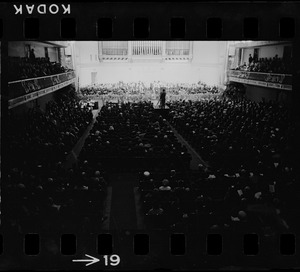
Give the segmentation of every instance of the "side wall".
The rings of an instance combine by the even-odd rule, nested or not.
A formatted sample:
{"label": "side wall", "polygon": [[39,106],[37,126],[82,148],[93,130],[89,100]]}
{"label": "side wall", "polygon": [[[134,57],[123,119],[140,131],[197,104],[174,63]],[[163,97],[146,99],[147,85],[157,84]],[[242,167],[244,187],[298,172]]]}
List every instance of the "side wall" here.
{"label": "side wall", "polygon": [[[258,55],[259,58],[273,58],[277,54],[279,58],[281,58],[283,57],[284,45],[280,44],[282,45],[263,46],[259,47],[260,46],[256,47],[259,48]],[[252,48],[245,48],[244,50],[242,64],[245,62],[248,64],[249,54],[251,54],[253,58],[254,52],[254,48],[250,47]]]}
{"label": "side wall", "polygon": [[246,86],[246,90],[245,97],[251,100],[258,102],[262,101],[263,98],[267,101],[277,101],[286,104],[290,104],[291,102],[292,91],[288,91],[284,90],[267,88],[257,86],[249,85],[244,85]]}
{"label": "side wall", "polygon": [[26,51],[25,49],[26,45],[30,45],[30,47],[34,49],[35,55],[37,57],[45,58],[45,47],[49,48],[48,49],[48,55],[50,59],[50,61],[54,62],[54,61],[58,62],[58,48],[56,47],[47,46],[46,44],[36,43],[38,42],[23,41],[19,41],[17,42],[9,42],[8,51],[8,56],[17,57],[26,57]]}

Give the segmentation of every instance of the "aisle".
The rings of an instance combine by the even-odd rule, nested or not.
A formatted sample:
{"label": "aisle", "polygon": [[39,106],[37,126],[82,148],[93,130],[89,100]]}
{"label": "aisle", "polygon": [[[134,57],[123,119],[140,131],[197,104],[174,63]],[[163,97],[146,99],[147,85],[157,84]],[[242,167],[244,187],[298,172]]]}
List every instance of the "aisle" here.
{"label": "aisle", "polygon": [[93,119],[91,123],[88,126],[83,134],[78,141],[74,147],[68,155],[66,159],[66,161],[64,165],[64,168],[67,169],[71,168],[73,164],[77,162],[77,157],[78,157],[83,146],[86,138],[88,137],[89,133],[92,128],[100,111],[101,107],[100,106],[98,110],[94,110],[92,111],[93,115]]}
{"label": "aisle", "polygon": [[191,147],[189,143],[179,134],[173,126],[169,123],[169,125],[171,129],[174,133],[178,140],[184,145],[185,145],[192,158],[190,164],[190,169],[193,170],[198,170],[199,163],[207,167],[208,165],[208,163],[203,160],[199,154],[195,151],[193,147]]}
{"label": "aisle", "polygon": [[138,175],[131,173],[120,173],[116,174],[111,174],[110,177],[112,190],[112,194],[110,214],[110,230],[119,230],[117,231],[126,230],[133,230],[137,229],[137,223],[136,208],[134,194],[134,187],[137,186],[138,180]]}

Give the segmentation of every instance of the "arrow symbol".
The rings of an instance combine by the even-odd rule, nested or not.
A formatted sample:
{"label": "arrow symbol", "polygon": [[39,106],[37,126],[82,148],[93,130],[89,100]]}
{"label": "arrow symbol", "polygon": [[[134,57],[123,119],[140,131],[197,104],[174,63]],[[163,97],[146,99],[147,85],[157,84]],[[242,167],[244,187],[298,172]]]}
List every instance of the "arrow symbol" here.
{"label": "arrow symbol", "polygon": [[71,260],[74,262],[90,262],[85,265],[87,266],[91,265],[100,261],[99,259],[89,255],[85,254],[85,256],[91,258],[89,259],[83,259]]}

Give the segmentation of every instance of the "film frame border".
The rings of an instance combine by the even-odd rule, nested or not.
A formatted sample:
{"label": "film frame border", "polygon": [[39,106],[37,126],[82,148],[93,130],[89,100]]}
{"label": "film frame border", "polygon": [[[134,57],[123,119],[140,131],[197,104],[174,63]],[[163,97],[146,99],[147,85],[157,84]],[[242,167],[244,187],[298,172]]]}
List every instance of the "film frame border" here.
{"label": "film frame border", "polygon": [[[48,40],[137,40],[142,38],[134,36],[134,19],[139,18],[148,18],[149,36],[141,39],[158,40],[242,40],[246,38],[243,34],[244,19],[249,18],[257,27],[257,36],[250,40],[288,40],[292,42],[294,48],[299,48],[299,3],[227,3],[196,3],[192,2],[182,3],[172,3],[172,7],[169,3],[156,4],[138,3],[122,3],[94,3],[82,5],[78,3],[70,3],[72,11],[70,15],[53,14],[43,15],[35,13],[10,16],[11,12],[3,13],[1,9],[10,11],[13,3],[0,3],[0,32],[2,54],[2,78],[6,78],[6,68],[7,42],[19,40],[41,41]],[[294,50],[293,77],[293,91],[294,101],[293,108],[296,116],[300,111],[295,102],[299,100],[299,93],[294,93],[299,86],[299,71],[296,65],[300,53]],[[76,37],[63,37],[59,35],[61,27],[60,21],[64,19],[75,19]],[[112,35],[108,37],[99,37],[98,33],[97,22],[100,18],[111,18]],[[24,25],[29,24],[24,21],[33,19],[39,19],[38,38],[24,37]],[[173,18],[184,18],[185,30],[184,36],[175,37],[171,35],[172,31],[169,25]],[[221,18],[221,34],[216,37],[207,36],[207,20],[213,20]],[[294,35],[282,36],[280,30],[280,21],[291,18],[294,25]],[[5,79],[2,83],[1,106],[2,115],[5,119],[6,91]],[[5,193],[4,195],[3,212],[2,217],[5,218]],[[220,10],[216,8],[219,4],[224,5]],[[300,242],[298,236],[296,244]],[[85,15],[91,13],[91,17]],[[299,263],[293,263],[298,267]],[[265,16],[267,10],[269,15]],[[287,25],[292,23],[287,21]],[[237,14],[233,12],[238,10]],[[5,166],[3,170],[5,175]],[[5,129],[5,121],[3,124]]]}

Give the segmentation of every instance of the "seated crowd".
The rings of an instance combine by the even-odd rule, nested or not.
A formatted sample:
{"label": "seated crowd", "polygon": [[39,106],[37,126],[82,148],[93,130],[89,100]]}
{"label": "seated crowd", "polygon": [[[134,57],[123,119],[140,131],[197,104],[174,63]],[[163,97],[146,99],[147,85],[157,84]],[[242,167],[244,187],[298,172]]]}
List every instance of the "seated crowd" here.
{"label": "seated crowd", "polygon": [[111,159],[111,167],[118,165],[118,160],[123,162],[123,167],[139,166],[136,164],[147,163],[147,165],[154,163],[157,164],[163,161],[163,165],[171,163],[175,163],[180,166],[189,166],[190,156],[187,151],[186,147],[179,143],[173,132],[164,118],[156,113],[151,102],[140,102],[138,103],[124,103],[120,104],[114,103],[108,103],[103,106],[89,135],[81,152],[83,156],[96,160],[105,160],[107,164],[110,157]]}
{"label": "seated crowd", "polygon": [[223,97],[227,97],[234,100],[236,99],[240,99],[244,98],[245,92],[245,86],[243,84],[235,82],[230,82],[226,87],[226,88],[223,93]]}
{"label": "seated crowd", "polygon": [[11,81],[33,78],[46,76],[58,74],[66,72],[69,70],[61,65],[61,64],[56,62],[52,62],[46,58],[36,58],[32,59],[28,58],[13,57],[9,57],[8,66],[8,80]]}
{"label": "seated crowd", "polygon": [[253,72],[269,73],[288,74],[292,74],[292,61],[290,60],[285,60],[281,58],[278,58],[278,55],[274,56],[276,57],[270,58],[258,58],[260,59],[253,58],[247,65],[246,62],[242,65],[236,68],[235,70],[239,70]]}
{"label": "seated crowd", "polygon": [[[101,204],[101,198],[95,192],[103,190],[105,183],[103,179],[103,169],[99,166],[89,169],[87,164],[82,163],[69,170],[64,167],[66,157],[80,138],[92,119],[92,112],[85,107],[81,107],[73,89],[66,93],[64,88],[55,101],[53,100],[47,104],[44,112],[39,109],[33,109],[23,116],[9,116],[7,135],[8,143],[7,152],[8,180],[5,184],[5,190],[10,197],[6,201],[10,226],[18,232],[29,230],[49,231],[55,228],[60,229],[68,224],[72,227],[81,227],[75,223],[81,217],[94,218],[92,214],[87,213],[87,205],[92,206],[91,213]],[[81,172],[85,172],[84,179],[79,179]],[[95,208],[92,202],[97,204]]]}
{"label": "seated crowd", "polygon": [[[293,148],[296,141],[296,121],[290,119],[290,111],[284,106],[269,102],[256,103],[232,95],[240,90],[241,84],[228,85],[224,97],[199,101],[176,101],[167,103],[170,109],[168,116],[164,117],[157,112],[151,102],[125,103],[106,103],[102,107],[80,153],[78,164],[68,169],[64,166],[65,159],[92,120],[92,114],[87,105],[80,103],[74,92],[63,94],[54,101],[47,104],[45,111],[32,110],[20,119],[10,115],[8,134],[10,155],[8,160],[9,174],[5,189],[12,196],[7,201],[9,221],[11,228],[18,232],[30,230],[47,231],[51,230],[98,231],[104,219],[103,206],[109,173],[117,169],[136,172],[141,170],[139,188],[147,228],[166,228],[174,230],[220,231],[268,233],[288,231],[295,224],[300,189],[298,184],[299,174],[294,157]],[[198,153],[206,163],[196,171],[189,170],[191,157],[186,147],[179,141],[174,132],[174,128]]]}
{"label": "seated crowd", "polygon": [[210,86],[200,81],[197,83],[171,83],[156,81],[152,82],[149,84],[140,81],[138,82],[133,82],[125,83],[121,80],[120,82],[111,84],[95,84],[81,88],[81,92],[83,96],[92,95],[123,95],[127,96],[134,95],[148,96],[155,95],[159,95],[161,88],[165,88],[168,95],[187,95],[207,93],[218,93],[219,91],[217,86]]}
{"label": "seated crowd", "polygon": [[[299,177],[299,172],[293,159],[292,147],[296,140],[295,135],[295,124],[288,121],[288,111],[285,107],[270,103],[258,103],[245,100],[232,100],[224,98],[207,101],[190,102],[180,101],[170,103],[170,112],[169,121],[177,130],[195,149],[209,165],[206,167],[200,164],[199,171],[192,178],[180,176],[176,179],[176,168],[158,179],[153,172],[147,170],[141,176],[141,189],[144,193],[143,201],[147,203],[146,216],[153,215],[159,216],[168,221],[168,227],[172,226],[205,227],[212,229],[242,230],[264,232],[273,231],[287,231],[295,221],[295,208],[298,204],[297,197],[300,188],[296,181]],[[178,197],[178,189],[183,195]],[[173,207],[170,216],[169,206]],[[162,199],[160,195],[169,195]]]}

